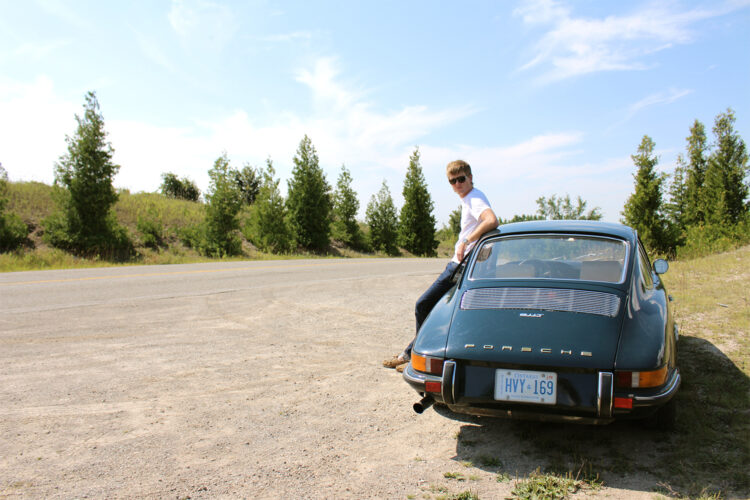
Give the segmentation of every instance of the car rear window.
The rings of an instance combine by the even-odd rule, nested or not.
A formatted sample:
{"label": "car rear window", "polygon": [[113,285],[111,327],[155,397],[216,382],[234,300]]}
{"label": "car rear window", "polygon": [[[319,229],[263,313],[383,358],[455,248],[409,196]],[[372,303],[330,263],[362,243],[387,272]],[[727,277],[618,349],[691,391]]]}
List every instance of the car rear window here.
{"label": "car rear window", "polygon": [[477,250],[477,254],[469,279],[540,279],[575,280],[619,283],[623,281],[627,266],[628,242],[614,238],[574,235],[540,235],[508,236],[486,241]]}

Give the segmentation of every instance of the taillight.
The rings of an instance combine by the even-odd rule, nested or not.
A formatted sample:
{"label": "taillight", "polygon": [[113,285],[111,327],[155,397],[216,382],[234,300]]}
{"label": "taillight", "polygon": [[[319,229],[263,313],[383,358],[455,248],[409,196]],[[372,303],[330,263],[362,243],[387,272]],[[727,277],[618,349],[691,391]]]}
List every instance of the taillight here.
{"label": "taillight", "polygon": [[411,364],[413,369],[422,372],[437,375],[442,375],[444,359],[443,358],[439,358],[427,356],[422,356],[413,352],[412,351]]}
{"label": "taillight", "polygon": [[631,398],[627,398],[615,397],[614,400],[614,407],[616,408],[627,409],[632,409],[633,407],[633,399]]}
{"label": "taillight", "polygon": [[440,382],[429,381],[425,382],[425,392],[440,393],[442,389],[442,387],[441,382]]}
{"label": "taillight", "polygon": [[650,371],[616,371],[617,386],[625,388],[646,388],[659,387],[665,383],[668,375],[668,369],[666,365],[658,370]]}

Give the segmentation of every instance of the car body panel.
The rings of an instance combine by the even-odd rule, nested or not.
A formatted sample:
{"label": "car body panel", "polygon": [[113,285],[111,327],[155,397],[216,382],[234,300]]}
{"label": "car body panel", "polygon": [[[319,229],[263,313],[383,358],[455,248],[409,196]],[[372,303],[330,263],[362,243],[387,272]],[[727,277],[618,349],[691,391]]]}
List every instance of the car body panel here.
{"label": "car body panel", "polygon": [[674,320],[669,305],[669,300],[663,286],[660,282],[653,289],[643,288],[640,284],[641,279],[634,279],[631,287],[630,298],[628,302],[624,325],[618,352],[618,369],[627,370],[646,370],[650,367],[666,364],[673,366],[675,357]]}
{"label": "car body panel", "polygon": [[614,365],[614,355],[617,347],[621,322],[619,317],[613,318],[552,311],[522,313],[510,310],[460,311],[455,314],[445,357],[477,361],[484,361],[512,365],[533,364],[537,366],[575,367],[598,369],[612,369]]}

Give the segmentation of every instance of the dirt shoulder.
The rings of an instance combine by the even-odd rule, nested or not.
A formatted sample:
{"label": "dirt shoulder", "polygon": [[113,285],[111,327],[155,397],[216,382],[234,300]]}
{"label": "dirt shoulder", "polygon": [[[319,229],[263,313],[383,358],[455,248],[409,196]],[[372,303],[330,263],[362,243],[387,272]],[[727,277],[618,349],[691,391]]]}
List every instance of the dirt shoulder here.
{"label": "dirt shoulder", "polygon": [[[316,269],[303,279],[242,287],[217,284],[211,293],[116,296],[98,302],[37,310],[31,322],[27,312],[5,312],[0,323],[0,498],[444,498],[469,490],[484,498],[508,497],[517,477],[524,477],[538,468],[601,474],[606,485],[595,494],[609,498],[655,498],[652,492],[664,479],[648,472],[670,440],[626,424],[601,428],[524,423],[490,419],[462,419],[439,408],[417,416],[410,407],[418,398],[396,372],[379,366],[382,360],[401,349],[412,333],[414,300],[442,269],[443,261],[414,260],[369,272]],[[251,272],[246,283],[255,283]]]}

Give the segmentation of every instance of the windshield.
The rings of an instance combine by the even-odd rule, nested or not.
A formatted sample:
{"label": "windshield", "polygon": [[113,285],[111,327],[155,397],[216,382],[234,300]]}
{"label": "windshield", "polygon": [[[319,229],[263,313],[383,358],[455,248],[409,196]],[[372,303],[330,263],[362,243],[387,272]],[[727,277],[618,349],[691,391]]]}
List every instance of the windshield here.
{"label": "windshield", "polygon": [[531,235],[503,237],[485,242],[479,249],[470,276],[472,280],[491,279],[507,279],[522,278],[578,280],[617,283],[623,282],[627,261],[628,245],[625,241],[603,237],[572,235]]}

